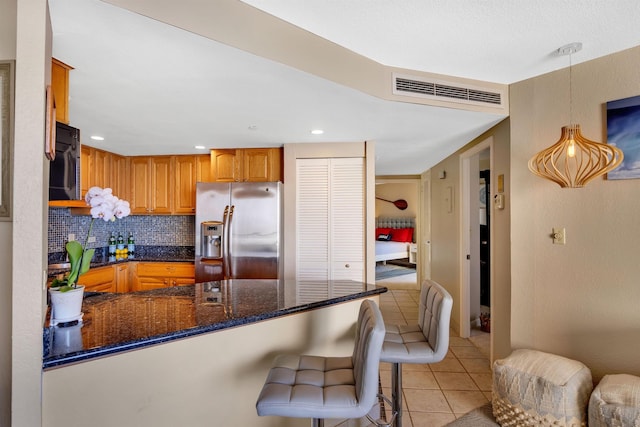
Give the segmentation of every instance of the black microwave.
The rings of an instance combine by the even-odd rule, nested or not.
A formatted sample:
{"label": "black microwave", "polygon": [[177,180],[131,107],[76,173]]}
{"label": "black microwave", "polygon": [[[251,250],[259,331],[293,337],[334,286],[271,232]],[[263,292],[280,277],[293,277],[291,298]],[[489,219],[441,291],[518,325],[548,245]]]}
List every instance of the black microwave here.
{"label": "black microwave", "polygon": [[56,126],[55,158],[50,164],[49,189],[49,200],[80,200],[80,130],[57,121]]}

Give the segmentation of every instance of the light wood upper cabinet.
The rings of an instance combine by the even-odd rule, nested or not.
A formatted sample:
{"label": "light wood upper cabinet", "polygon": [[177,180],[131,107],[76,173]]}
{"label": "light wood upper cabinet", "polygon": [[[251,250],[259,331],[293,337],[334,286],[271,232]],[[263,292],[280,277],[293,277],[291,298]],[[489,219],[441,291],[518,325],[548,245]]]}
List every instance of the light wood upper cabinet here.
{"label": "light wood upper cabinet", "polygon": [[88,146],[82,145],[81,146],[80,172],[81,176],[80,180],[81,192],[81,199],[85,200],[84,199],[87,192],[91,185],[90,172],[92,168],[92,159],[91,152],[92,148]]}
{"label": "light wood upper cabinet", "polygon": [[115,194],[119,199],[129,200],[129,190],[128,167],[128,161],[127,157],[111,153],[110,153],[110,187],[112,188],[114,196]]}
{"label": "light wood upper cabinet", "polygon": [[242,150],[230,149],[223,149],[219,150],[211,150],[211,164],[212,182],[232,182],[241,181],[241,172]]}
{"label": "light wood upper cabinet", "polygon": [[129,201],[132,214],[195,214],[196,182],[266,182],[282,180],[282,150],[277,148],[235,149],[212,150],[210,155],[140,156],[123,156],[93,147],[81,145],[81,197],[84,198],[89,188],[96,186],[112,188],[113,194],[122,199]]}
{"label": "light wood upper cabinet", "polygon": [[149,158],[147,157],[133,157],[129,159],[129,170],[131,178],[130,181],[131,185],[129,194],[130,198],[129,202],[132,213],[148,213],[149,205],[149,201],[151,197],[150,173]]}
{"label": "light wood upper cabinet", "polygon": [[173,167],[173,156],[138,156],[130,158],[130,180],[131,184],[130,189],[129,200],[132,213],[145,214],[171,214],[173,210],[174,190],[172,179]]}
{"label": "light wood upper cabinet", "polygon": [[212,170],[211,163],[211,156],[208,154],[204,155],[196,155],[196,182],[213,182]]}
{"label": "light wood upper cabinet", "polygon": [[69,124],[68,98],[69,88],[69,71],[74,68],[54,58],[52,58],[51,83],[56,106],[56,121],[61,122],[65,124]]}
{"label": "light wood upper cabinet", "polygon": [[114,195],[121,199],[128,200],[127,158],[107,151],[84,145],[81,145],[81,165],[80,169],[81,177],[80,181],[81,191],[81,198],[84,198],[89,188],[95,186],[112,188]]}
{"label": "light wood upper cabinet", "polygon": [[196,156],[176,156],[175,161],[175,200],[174,213],[192,214],[195,213],[195,189],[197,164],[196,160]]}
{"label": "light wood upper cabinet", "polygon": [[261,182],[278,181],[282,180],[282,150],[279,148],[256,148],[252,149],[224,149],[211,151],[211,162],[212,182]]}
{"label": "light wood upper cabinet", "polygon": [[111,175],[111,159],[110,154],[105,151],[93,148],[91,150],[93,159],[92,163],[92,167],[90,171],[90,180],[91,186],[98,186],[102,188],[110,187]]}
{"label": "light wood upper cabinet", "polygon": [[243,159],[243,181],[250,182],[259,182],[278,181],[282,179],[281,174],[281,149],[275,148],[256,148],[254,149],[245,149]]}
{"label": "light wood upper cabinet", "polygon": [[173,210],[174,192],[172,181],[173,163],[173,157],[152,157],[150,162],[151,168],[151,189],[152,187],[151,203],[152,213],[172,214]]}

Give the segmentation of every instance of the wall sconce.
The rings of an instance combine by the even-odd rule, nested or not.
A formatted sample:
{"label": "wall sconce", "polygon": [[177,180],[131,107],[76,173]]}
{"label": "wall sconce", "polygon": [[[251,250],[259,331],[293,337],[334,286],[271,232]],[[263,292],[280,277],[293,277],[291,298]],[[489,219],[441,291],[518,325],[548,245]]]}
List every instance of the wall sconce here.
{"label": "wall sconce", "polygon": [[582,43],[577,42],[562,47],[557,50],[558,55],[570,55],[569,70],[570,125],[562,127],[560,140],[548,148],[538,153],[530,159],[528,166],[531,172],[543,178],[551,180],[564,188],[581,188],[593,179],[615,169],[623,161],[623,152],[616,147],[592,141],[582,136],[580,129],[580,125],[572,123],[572,102],[571,55],[582,49]]}

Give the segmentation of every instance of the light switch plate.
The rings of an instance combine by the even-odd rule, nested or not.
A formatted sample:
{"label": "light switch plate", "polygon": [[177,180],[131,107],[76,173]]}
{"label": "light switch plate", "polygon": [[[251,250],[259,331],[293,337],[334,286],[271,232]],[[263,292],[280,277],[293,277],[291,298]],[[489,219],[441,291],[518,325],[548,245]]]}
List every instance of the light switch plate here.
{"label": "light switch plate", "polygon": [[566,232],[565,228],[561,228],[560,227],[556,228],[553,228],[552,239],[553,237],[553,244],[565,245],[566,243]]}

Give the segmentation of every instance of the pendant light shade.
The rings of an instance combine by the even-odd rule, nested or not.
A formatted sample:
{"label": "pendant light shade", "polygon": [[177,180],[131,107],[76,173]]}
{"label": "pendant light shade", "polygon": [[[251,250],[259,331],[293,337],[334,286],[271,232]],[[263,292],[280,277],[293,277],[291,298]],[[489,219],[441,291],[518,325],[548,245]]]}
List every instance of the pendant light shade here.
{"label": "pendant light shade", "polygon": [[529,170],[538,176],[551,180],[564,188],[581,188],[594,178],[603,175],[619,166],[623,159],[623,154],[621,150],[613,146],[592,141],[581,135],[580,125],[563,126],[560,140],[553,145],[532,157],[528,164]]}
{"label": "pendant light shade", "polygon": [[560,140],[553,145],[532,157],[528,164],[529,170],[538,176],[551,180],[564,188],[580,188],[595,178],[615,169],[623,161],[623,153],[619,148],[609,145],[592,141],[582,136],[579,125],[572,123],[572,102],[571,55],[582,49],[582,43],[575,42],[562,47],[557,50],[558,55],[569,55],[570,59],[569,68],[569,89],[570,125],[562,127]]}

